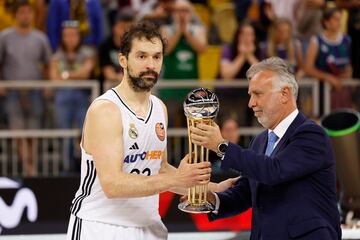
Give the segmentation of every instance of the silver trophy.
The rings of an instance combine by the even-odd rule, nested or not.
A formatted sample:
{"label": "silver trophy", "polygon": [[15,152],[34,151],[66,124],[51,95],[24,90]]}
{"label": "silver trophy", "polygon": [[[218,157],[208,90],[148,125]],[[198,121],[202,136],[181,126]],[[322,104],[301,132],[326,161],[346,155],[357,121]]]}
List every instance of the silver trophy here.
{"label": "silver trophy", "polygon": [[[213,125],[215,116],[216,117],[219,110],[219,102],[217,96],[211,91],[205,88],[198,88],[191,91],[186,98],[183,105],[185,114],[187,118],[189,147],[189,162],[190,164],[209,161],[209,149],[195,144],[191,141],[190,134],[190,126],[195,126],[200,123],[204,124]],[[207,185],[200,185],[192,187],[188,189],[188,199],[178,205],[179,209],[185,212],[194,213],[207,213],[214,210],[214,206],[207,201],[207,194],[208,186]]]}

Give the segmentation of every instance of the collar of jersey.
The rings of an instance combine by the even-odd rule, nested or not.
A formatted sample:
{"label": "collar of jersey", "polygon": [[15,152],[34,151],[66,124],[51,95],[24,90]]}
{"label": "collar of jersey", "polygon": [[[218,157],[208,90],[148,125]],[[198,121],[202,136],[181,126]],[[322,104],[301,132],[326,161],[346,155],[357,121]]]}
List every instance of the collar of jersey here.
{"label": "collar of jersey", "polygon": [[138,119],[144,122],[145,123],[147,123],[149,120],[152,113],[153,107],[153,103],[151,99],[150,100],[150,111],[149,109],[148,114],[146,118],[144,118],[137,116],[135,112],[131,110],[131,108],[125,103],[117,92],[114,88],[110,89],[114,92],[119,99],[120,101],[128,110],[130,112]]}

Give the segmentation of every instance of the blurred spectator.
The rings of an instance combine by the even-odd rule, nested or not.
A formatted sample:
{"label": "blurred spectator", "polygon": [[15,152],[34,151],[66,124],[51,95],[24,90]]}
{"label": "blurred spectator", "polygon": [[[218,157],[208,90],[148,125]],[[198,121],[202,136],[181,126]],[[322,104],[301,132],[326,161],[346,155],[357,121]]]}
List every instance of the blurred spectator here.
{"label": "blurred spectator", "polygon": [[6,107],[5,103],[6,99],[5,94],[6,96],[6,91],[0,87],[0,129],[8,129],[7,116],[5,108]]}
{"label": "blurred spectator", "polygon": [[[0,0],[0,31],[1,31],[6,28],[14,26],[15,22],[15,18],[13,12],[16,4],[22,0]],[[46,1],[44,0],[29,0],[28,2],[32,7],[35,14],[34,15],[32,22],[32,26],[42,31],[45,31],[46,6]]]}
{"label": "blurred spectator", "polygon": [[261,44],[261,59],[278,56],[287,62],[290,68],[295,75],[296,79],[298,80],[302,78],[304,74],[302,68],[302,50],[300,41],[293,37],[292,25],[288,19],[281,18],[277,18],[272,24],[269,31],[268,41]]}
{"label": "blurred spectator", "polygon": [[336,3],[339,8],[343,8],[348,9],[349,13],[348,26],[348,33],[350,36],[352,40],[351,54],[351,58],[353,67],[353,77],[359,79],[360,77],[360,1],[358,0],[335,0]]}
{"label": "blurred spectator", "polygon": [[267,33],[270,23],[269,19],[266,15],[265,10],[265,0],[233,0],[234,3],[236,8],[236,13],[237,19],[239,23],[243,22],[245,20],[249,21],[255,29],[256,33],[256,35],[259,41],[265,41],[267,37]]}
{"label": "blurred spectator", "polygon": [[[81,45],[81,36],[78,21],[67,21],[63,23],[63,28],[60,46],[51,60],[50,65],[50,79],[59,81],[76,80],[85,80],[90,79],[95,65],[95,54],[91,48]],[[58,89],[55,94],[55,107],[57,126],[62,129],[69,129],[73,128],[75,123],[77,128],[82,129],[86,113],[89,103],[90,92],[88,90],[78,89]],[[70,162],[72,170],[78,166],[73,162],[74,157],[74,152],[70,140],[66,140],[65,153],[69,153],[69,155],[65,156]]]}
{"label": "blurred spectator", "polygon": [[[1,77],[4,81],[29,80],[39,80],[45,78],[45,73],[51,54],[51,50],[45,34],[31,27],[33,12],[31,5],[26,1],[21,1],[15,8],[15,27],[9,28],[2,31],[0,35],[0,55]],[[10,90],[6,92],[6,100],[5,105],[10,129],[40,129],[42,126],[43,110],[43,99],[42,92],[38,90]],[[29,176],[35,174],[32,163],[32,141],[23,139],[20,139],[18,144],[19,156],[24,163],[26,172]]]}
{"label": "blurred spectator", "polygon": [[300,1],[303,1],[301,0],[265,0],[266,3],[265,8],[265,12],[268,18],[272,21],[273,21],[277,18],[284,18],[289,19],[292,25],[293,29],[296,29],[296,23],[297,7]]}
{"label": "blurred spectator", "polygon": [[240,24],[231,46],[227,45],[224,46],[222,55],[220,73],[222,79],[230,81],[238,78],[246,79],[246,72],[251,65],[258,62],[258,51],[255,33],[254,29],[250,23],[246,21]]}
{"label": "blurred spectator", "polygon": [[0,31],[2,31],[4,29],[14,26],[15,22],[14,16],[13,13],[14,3],[13,1],[1,0],[0,1]]}
{"label": "blurred spectator", "polygon": [[239,142],[240,137],[239,134],[239,127],[237,122],[235,118],[229,116],[229,117],[223,119],[219,126],[221,130],[221,135],[222,133],[223,138],[231,142],[231,143],[238,144]]}
{"label": "blurred spectator", "polygon": [[47,9],[47,1],[45,0],[34,0],[33,2],[36,19],[35,17],[35,28],[36,28],[44,32],[46,31],[46,27]]}
{"label": "blurred spectator", "polygon": [[100,0],[101,4],[105,17],[105,26],[107,26],[111,27],[114,25],[117,15],[118,11],[120,10],[118,6],[118,0]]}
{"label": "blurred spectator", "polygon": [[[0,87],[0,129],[8,129],[8,125],[7,120],[8,122],[6,111],[6,103],[5,105],[6,97],[6,90],[4,88]],[[1,80],[4,78],[0,77]],[[0,35],[1,37],[1,32]]]}
{"label": "blurred spectator", "polygon": [[133,21],[134,17],[133,12],[129,9],[124,9],[119,12],[114,25],[112,28],[112,32],[111,36],[106,39],[100,46],[99,51],[99,59],[101,71],[101,79],[108,81],[121,81],[123,74],[123,72],[118,60],[118,55],[121,42],[121,38],[125,31]]}
{"label": "blurred spectator", "polygon": [[148,4],[154,1],[152,0],[118,0],[118,9],[120,10],[125,7],[131,7],[131,9],[137,13]]}
{"label": "blurred spectator", "polygon": [[[343,8],[347,9],[349,13],[348,24],[347,23],[348,33],[351,38],[351,60],[353,68],[353,73],[352,77],[356,79],[360,79],[360,1],[356,0],[335,0],[336,4],[339,8]],[[360,90],[358,86],[353,94],[357,107],[357,109],[360,110]]]}
{"label": "blurred spectator", "polygon": [[[176,2],[173,13],[172,12],[173,23],[170,25],[163,26],[161,30],[168,43],[164,60],[164,65],[163,80],[167,81],[176,80],[194,80],[198,79],[198,54],[204,52],[207,47],[207,42],[206,31],[202,25],[195,24],[191,20],[194,13],[191,4],[185,0],[180,0]],[[179,112],[183,118],[183,112],[181,103],[191,88],[179,88],[174,91],[174,89],[161,90],[161,96],[167,105],[169,113],[169,122],[170,126],[173,126],[173,117],[179,117]]]}
{"label": "blurred spectator", "polygon": [[107,6],[108,10],[109,9],[107,18],[108,18],[111,27],[112,26],[113,26],[115,22],[116,18],[118,12],[125,8],[130,9],[135,14],[134,17],[140,13],[140,12],[147,11],[153,7],[159,0],[101,0],[102,4]]}
{"label": "blurred spectator", "polygon": [[47,23],[47,31],[50,41],[52,49],[57,50],[61,36],[61,25],[63,21],[70,20],[75,20],[79,21],[79,28],[84,44],[92,45],[98,47],[103,39],[103,19],[102,9],[99,0],[73,0],[69,1],[61,0],[51,0],[49,4]]}
{"label": "blurred spectator", "polygon": [[325,5],[325,0],[303,0],[299,2],[297,9],[296,18],[297,32],[297,37],[301,40],[302,46],[302,51],[304,57],[308,47],[309,43],[311,37],[317,34],[322,30],[321,25],[322,9]]}
{"label": "blurred spectator", "polygon": [[160,26],[164,25],[169,24],[171,23],[171,19],[172,11],[175,5],[176,0],[149,0],[147,5],[141,9],[137,15],[137,19],[141,20],[144,19],[150,20],[154,22]]}
{"label": "blurred spectator", "polygon": [[325,81],[331,84],[333,88],[331,92],[331,108],[334,109],[342,107],[351,107],[351,92],[349,88],[341,86],[341,80],[348,78],[351,78],[352,70],[350,59],[350,53],[351,41],[349,36],[341,32],[341,11],[335,8],[325,9],[322,18],[322,23],[324,30],[316,36],[313,37],[310,42],[305,63],[305,71],[310,76],[320,80],[320,114],[322,115],[324,112],[323,106],[324,102],[324,81]]}
{"label": "blurred spectator", "polygon": [[[220,76],[222,81],[227,82],[240,80],[247,82],[246,77],[246,72],[252,64],[259,62],[259,51],[254,29],[250,23],[245,20],[238,28],[231,46],[225,45],[223,49],[220,66]],[[217,94],[222,104],[220,110],[220,114],[226,113],[229,114],[237,115],[237,119],[240,125],[250,126],[253,120],[251,109],[247,107],[248,97],[247,88],[227,88],[223,87],[221,88],[217,88],[216,94]],[[239,108],[234,108],[234,102],[238,104]]]}

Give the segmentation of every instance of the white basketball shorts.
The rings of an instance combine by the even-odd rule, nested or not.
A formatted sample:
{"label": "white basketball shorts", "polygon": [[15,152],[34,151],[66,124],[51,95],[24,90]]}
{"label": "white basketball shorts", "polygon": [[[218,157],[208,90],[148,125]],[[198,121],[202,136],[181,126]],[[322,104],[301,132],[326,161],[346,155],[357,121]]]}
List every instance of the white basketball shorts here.
{"label": "white basketball shorts", "polygon": [[105,240],[109,239],[114,240],[124,240],[122,239],[131,240],[166,240],[168,233],[166,228],[164,224],[160,221],[148,226],[144,227],[130,227],[124,226],[114,225],[93,221],[89,221],[81,219],[71,214],[67,234],[67,240]]}

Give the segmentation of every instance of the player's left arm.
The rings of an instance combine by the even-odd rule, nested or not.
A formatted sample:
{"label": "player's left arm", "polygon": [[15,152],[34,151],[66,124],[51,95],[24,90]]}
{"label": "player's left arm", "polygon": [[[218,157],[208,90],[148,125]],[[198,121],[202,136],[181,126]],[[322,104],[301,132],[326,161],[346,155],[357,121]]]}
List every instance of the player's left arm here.
{"label": "player's left arm", "polygon": [[[165,148],[161,165],[160,172],[161,173],[165,173],[176,174],[176,168],[168,163],[167,156],[167,152]],[[187,188],[173,188],[169,190],[177,194],[183,195],[187,195]]]}

